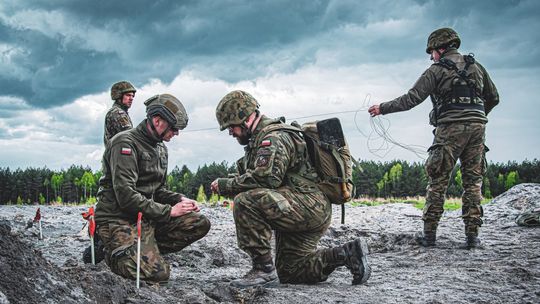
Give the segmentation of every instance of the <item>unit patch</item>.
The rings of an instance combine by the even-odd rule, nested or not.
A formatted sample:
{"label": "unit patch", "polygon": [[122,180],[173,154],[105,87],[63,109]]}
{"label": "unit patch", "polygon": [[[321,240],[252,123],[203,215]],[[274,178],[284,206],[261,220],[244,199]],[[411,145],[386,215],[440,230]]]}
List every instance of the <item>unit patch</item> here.
{"label": "unit patch", "polygon": [[256,166],[259,167],[265,167],[269,164],[272,153],[273,152],[268,149],[262,149],[257,152]]}

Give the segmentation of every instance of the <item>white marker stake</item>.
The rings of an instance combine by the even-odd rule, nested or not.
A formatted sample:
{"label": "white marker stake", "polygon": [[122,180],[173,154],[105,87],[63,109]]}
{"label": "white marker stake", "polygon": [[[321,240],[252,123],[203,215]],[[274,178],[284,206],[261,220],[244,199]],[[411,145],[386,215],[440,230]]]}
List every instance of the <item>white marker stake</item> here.
{"label": "white marker stake", "polygon": [[91,260],[93,265],[95,265],[95,258],[94,241],[94,237],[92,236],[90,237],[91,245]]}
{"label": "white marker stake", "polygon": [[40,237],[39,238],[40,240],[43,239],[42,230],[41,218],[38,222],[39,228]]}
{"label": "white marker stake", "polygon": [[137,238],[137,260],[136,279],[136,286],[138,290],[140,287],[140,261],[141,241],[141,225],[142,213],[140,212],[138,213],[137,226],[138,235]]}

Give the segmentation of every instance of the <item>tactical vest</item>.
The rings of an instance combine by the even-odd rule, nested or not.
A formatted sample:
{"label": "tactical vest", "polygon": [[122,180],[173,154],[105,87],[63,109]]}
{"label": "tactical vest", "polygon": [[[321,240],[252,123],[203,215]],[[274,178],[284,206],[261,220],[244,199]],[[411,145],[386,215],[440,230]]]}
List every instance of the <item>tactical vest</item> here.
{"label": "tactical vest", "polygon": [[429,95],[433,104],[433,109],[430,115],[430,124],[437,127],[437,120],[446,112],[450,110],[476,110],[484,112],[484,102],[477,93],[477,85],[474,79],[471,79],[471,75],[468,71],[469,67],[475,63],[474,54],[467,55],[464,55],[465,65],[463,69],[459,69],[454,61],[446,58],[442,58],[433,65],[438,65],[450,70],[454,77],[451,82],[451,94],[446,98],[438,100],[433,94]]}

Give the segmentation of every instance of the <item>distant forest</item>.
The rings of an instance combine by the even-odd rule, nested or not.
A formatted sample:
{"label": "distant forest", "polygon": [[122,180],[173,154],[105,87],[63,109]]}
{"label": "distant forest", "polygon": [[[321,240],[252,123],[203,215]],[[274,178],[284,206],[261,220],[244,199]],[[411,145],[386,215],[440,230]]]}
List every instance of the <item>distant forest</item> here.
{"label": "distant forest", "polygon": [[[0,204],[22,204],[79,203],[95,203],[98,181],[102,174],[101,171],[94,172],[88,167],[73,165],[66,170],[54,171],[47,168],[37,168],[17,169],[13,171],[9,168],[0,168]],[[354,167],[353,178],[356,188],[355,198],[402,198],[420,196],[424,196],[427,183],[427,177],[422,163],[395,160],[387,162],[359,161],[360,167]],[[181,167],[176,166],[169,174],[167,180],[168,188],[201,201],[211,197],[209,185],[216,177],[224,177],[236,170],[235,166],[222,162],[199,167],[196,171],[192,171],[185,165]],[[540,183],[540,161],[535,159],[531,161],[500,163],[490,163],[484,181],[482,191],[485,198],[491,198],[497,196],[518,183]],[[447,195],[451,197],[460,197],[463,190],[459,165],[453,171]]]}

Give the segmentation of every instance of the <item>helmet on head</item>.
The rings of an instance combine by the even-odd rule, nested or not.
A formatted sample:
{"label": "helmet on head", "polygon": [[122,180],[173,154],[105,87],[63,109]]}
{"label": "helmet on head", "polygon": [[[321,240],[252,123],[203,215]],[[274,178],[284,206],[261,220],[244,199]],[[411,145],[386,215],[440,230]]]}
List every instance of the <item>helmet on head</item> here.
{"label": "helmet on head", "polygon": [[456,31],[450,28],[440,28],[431,33],[428,38],[427,43],[426,53],[430,54],[432,50],[436,50],[442,47],[444,48],[453,44],[454,48],[459,48],[461,41]]}
{"label": "helmet on head", "polygon": [[240,125],[254,112],[258,109],[259,105],[255,98],[248,93],[240,90],[236,90],[229,93],[223,97],[217,106],[216,111],[216,116],[221,132],[232,125]]}
{"label": "helmet on head", "polygon": [[136,90],[134,86],[129,82],[125,81],[121,81],[112,85],[110,95],[111,93],[111,98],[112,100],[116,100],[121,99],[123,94],[130,92],[136,92]]}
{"label": "helmet on head", "polygon": [[149,119],[157,115],[166,120],[171,128],[175,128],[179,130],[183,129],[187,126],[188,120],[188,116],[186,111],[183,105],[177,98],[172,95],[168,94],[159,94],[161,95],[156,95],[146,100],[144,103],[146,107],[147,116]]}

